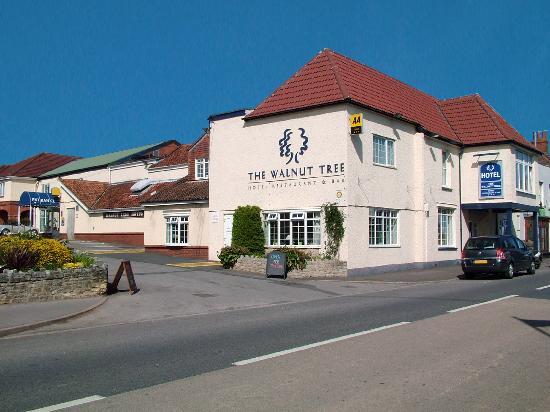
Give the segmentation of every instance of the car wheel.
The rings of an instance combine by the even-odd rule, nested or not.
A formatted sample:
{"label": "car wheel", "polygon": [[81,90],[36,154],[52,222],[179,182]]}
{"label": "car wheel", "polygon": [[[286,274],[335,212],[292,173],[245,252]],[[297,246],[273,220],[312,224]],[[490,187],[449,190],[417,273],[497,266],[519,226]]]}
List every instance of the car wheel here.
{"label": "car wheel", "polygon": [[528,270],[527,269],[527,274],[533,275],[535,274],[536,266],[535,262],[533,260],[530,264],[530,266]]}
{"label": "car wheel", "polygon": [[1,235],[6,236],[10,234],[10,230],[8,229],[3,229],[0,233]]}
{"label": "car wheel", "polygon": [[504,274],[507,279],[512,279],[514,276],[514,267],[512,262],[510,262],[507,268],[507,269]]}

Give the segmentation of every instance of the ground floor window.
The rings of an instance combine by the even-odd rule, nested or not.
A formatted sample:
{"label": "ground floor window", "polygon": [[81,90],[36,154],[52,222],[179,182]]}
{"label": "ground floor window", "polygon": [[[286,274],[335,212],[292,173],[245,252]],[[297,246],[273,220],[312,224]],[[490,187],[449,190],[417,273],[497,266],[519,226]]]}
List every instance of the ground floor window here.
{"label": "ground floor window", "polygon": [[369,245],[374,246],[398,246],[398,211],[387,209],[370,209],[369,214]]}
{"label": "ground floor window", "polygon": [[289,211],[287,212],[272,212],[264,214],[266,242],[268,246],[320,246],[321,242],[321,220],[319,211]]}
{"label": "ground floor window", "polygon": [[189,216],[168,216],[165,218],[166,222],[166,245],[171,245],[175,246],[180,245],[188,245],[188,222]]}
{"label": "ground floor window", "polygon": [[454,232],[453,227],[453,217],[454,209],[448,208],[438,207],[438,245],[442,247],[450,247],[455,246]]}

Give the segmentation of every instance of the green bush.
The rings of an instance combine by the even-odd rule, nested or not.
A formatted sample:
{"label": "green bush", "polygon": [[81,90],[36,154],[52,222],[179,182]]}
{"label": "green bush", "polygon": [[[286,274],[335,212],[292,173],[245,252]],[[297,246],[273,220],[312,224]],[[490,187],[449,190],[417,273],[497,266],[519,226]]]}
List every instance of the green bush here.
{"label": "green bush", "polygon": [[80,252],[77,252],[73,253],[73,263],[78,264],[82,267],[89,267],[95,264],[95,258],[85,253]]}
{"label": "green bush", "polygon": [[288,271],[297,270],[295,269],[301,270],[305,269],[307,265],[307,261],[312,259],[311,255],[303,251],[291,248],[284,247],[276,249],[277,251],[285,253],[287,256],[287,267]]}
{"label": "green bush", "polygon": [[257,206],[241,206],[235,209],[232,232],[232,246],[240,247],[244,247],[248,250],[250,254],[258,256],[263,256],[264,252],[264,245],[265,241],[264,236],[264,232],[262,228],[261,209]]}
{"label": "green bush", "polygon": [[31,252],[34,257],[35,253],[38,257],[37,261],[29,260],[29,262],[34,262],[34,266],[30,267],[26,267],[26,269],[56,269],[62,267],[68,263],[72,263],[74,259],[70,249],[57,240],[33,237],[26,235],[13,235],[0,238],[0,262],[7,265],[18,266],[28,266],[13,262],[25,261],[23,250]]}
{"label": "green bush", "polygon": [[247,248],[238,246],[228,246],[223,248],[222,248],[218,254],[218,258],[219,258],[222,265],[225,269],[233,268],[239,257],[251,254]]}

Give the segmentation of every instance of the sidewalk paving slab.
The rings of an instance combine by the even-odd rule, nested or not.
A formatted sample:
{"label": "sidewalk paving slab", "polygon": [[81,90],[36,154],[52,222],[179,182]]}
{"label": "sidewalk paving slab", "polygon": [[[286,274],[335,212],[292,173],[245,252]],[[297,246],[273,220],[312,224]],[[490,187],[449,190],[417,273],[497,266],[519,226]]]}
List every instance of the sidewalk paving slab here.
{"label": "sidewalk paving slab", "polygon": [[44,302],[9,304],[0,305],[0,337],[40,327],[74,318],[89,312],[102,305],[107,299],[106,295],[89,298],[60,300]]}

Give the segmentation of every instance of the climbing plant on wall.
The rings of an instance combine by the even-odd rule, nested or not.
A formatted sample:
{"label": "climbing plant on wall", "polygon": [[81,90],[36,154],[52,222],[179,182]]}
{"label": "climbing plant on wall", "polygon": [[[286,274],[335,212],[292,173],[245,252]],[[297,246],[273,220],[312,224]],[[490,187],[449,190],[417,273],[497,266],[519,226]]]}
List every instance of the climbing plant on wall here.
{"label": "climbing plant on wall", "polygon": [[324,218],[326,238],[325,245],[325,258],[330,259],[334,259],[337,255],[345,232],[344,223],[345,218],[343,212],[339,209],[335,203],[327,203],[322,206],[322,211]]}

